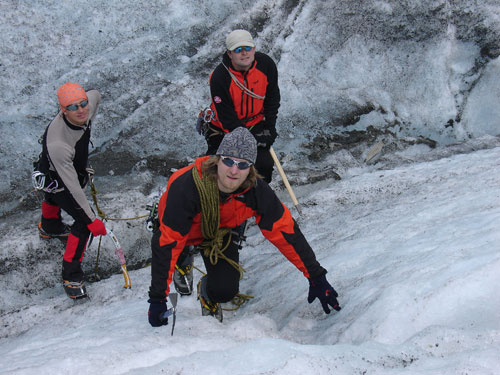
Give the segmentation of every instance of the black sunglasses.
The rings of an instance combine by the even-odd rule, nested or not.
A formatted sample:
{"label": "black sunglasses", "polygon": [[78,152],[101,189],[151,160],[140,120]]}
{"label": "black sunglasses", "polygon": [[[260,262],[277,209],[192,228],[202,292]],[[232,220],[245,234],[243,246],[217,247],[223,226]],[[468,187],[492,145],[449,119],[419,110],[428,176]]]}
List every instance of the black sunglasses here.
{"label": "black sunglasses", "polygon": [[247,52],[251,51],[253,47],[249,46],[242,46],[235,48],[233,51],[233,52],[238,53],[242,52],[243,49]]}
{"label": "black sunglasses", "polygon": [[222,161],[226,166],[231,168],[232,166],[236,164],[237,168],[240,170],[245,170],[249,168],[253,163],[248,162],[244,161],[237,161],[231,158],[225,156],[221,156],[221,159]]}
{"label": "black sunglasses", "polygon": [[88,100],[85,100],[78,104],[72,104],[65,107],[68,111],[77,111],[79,107],[84,108],[88,105]]}

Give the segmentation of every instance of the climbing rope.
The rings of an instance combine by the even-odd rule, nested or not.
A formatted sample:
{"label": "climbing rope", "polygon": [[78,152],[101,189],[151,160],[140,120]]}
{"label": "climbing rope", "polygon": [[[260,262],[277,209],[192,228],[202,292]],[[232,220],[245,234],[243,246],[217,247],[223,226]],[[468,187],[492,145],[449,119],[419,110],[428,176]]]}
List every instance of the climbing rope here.
{"label": "climbing rope", "polygon": [[112,218],[108,216],[105,212],[101,210],[98,204],[97,198],[97,194],[98,192],[92,180],[90,180],[90,190],[97,212],[98,216],[103,220],[118,221],[126,221],[135,220],[148,217],[150,215],[145,215],[128,218]]}
{"label": "climbing rope", "polygon": [[[216,265],[220,257],[235,268],[240,274],[240,281],[245,271],[243,267],[233,260],[223,254],[229,245],[232,237],[230,228],[219,228],[220,223],[219,200],[219,192],[216,180],[208,177],[202,179],[198,172],[197,168],[193,166],[192,173],[195,184],[199,193],[202,208],[201,229],[204,240],[198,247],[203,253],[205,257],[209,258],[212,265]],[[228,239],[223,246],[223,238],[227,235]]]}
{"label": "climbing rope", "polygon": [[225,64],[222,65],[225,67],[233,81],[238,87],[248,95],[251,97],[262,100],[266,99],[265,98],[265,96],[261,96],[248,89],[244,84],[240,82],[237,78],[230,70]]}
{"label": "climbing rope", "polygon": [[[226,308],[222,307],[222,310],[229,311],[234,311],[238,309],[245,303],[249,300],[255,297],[253,297],[253,296],[240,293],[237,293],[230,302],[232,304],[236,306],[233,308]],[[192,268],[196,269],[198,271],[203,275],[205,276],[207,274],[204,272],[199,268],[193,265]],[[210,307],[206,307],[209,308],[210,310]]]}
{"label": "climbing rope", "polygon": [[249,300],[255,297],[248,295],[239,293],[238,292],[234,298],[230,301],[236,307],[230,308],[222,308],[222,310],[229,311],[234,311],[238,309],[245,303]]}

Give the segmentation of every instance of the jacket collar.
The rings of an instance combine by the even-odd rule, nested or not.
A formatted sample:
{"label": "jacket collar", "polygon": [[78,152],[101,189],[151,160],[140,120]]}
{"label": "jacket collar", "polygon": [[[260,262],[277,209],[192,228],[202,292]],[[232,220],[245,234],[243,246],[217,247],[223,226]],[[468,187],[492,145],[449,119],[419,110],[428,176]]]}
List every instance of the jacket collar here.
{"label": "jacket collar", "polygon": [[233,66],[232,67],[232,62],[226,52],[223,56],[222,61],[222,62],[225,66],[231,70],[231,72],[237,75],[243,76],[248,74],[249,73],[255,68],[257,60],[257,51],[254,60],[251,67],[250,67],[248,71],[244,72],[239,71],[235,70]]}
{"label": "jacket collar", "polygon": [[62,117],[66,125],[73,130],[87,130],[90,126],[91,121],[89,119],[88,122],[83,126],[77,126],[70,123],[67,119],[63,113],[62,112]]}

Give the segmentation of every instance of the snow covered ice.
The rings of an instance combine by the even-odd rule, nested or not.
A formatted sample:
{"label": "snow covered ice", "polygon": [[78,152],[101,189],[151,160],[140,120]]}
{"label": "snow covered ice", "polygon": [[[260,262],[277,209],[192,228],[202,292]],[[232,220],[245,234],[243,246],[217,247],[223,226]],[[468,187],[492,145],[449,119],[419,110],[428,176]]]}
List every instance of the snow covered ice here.
{"label": "snow covered ice", "polygon": [[[500,58],[500,5],[495,1],[312,0],[122,1],[6,1],[0,3],[0,79],[2,112],[0,126],[0,375],[7,374],[301,374],[353,374],[500,375]],[[56,111],[56,89],[68,79],[101,91],[104,99],[93,132],[93,161],[101,206],[112,217],[142,216],[150,199],[166,186],[166,172],[205,151],[205,141],[195,133],[194,120],[199,110],[208,104],[207,78],[222,54],[224,34],[238,26],[255,31],[258,49],[271,55],[278,65],[282,102],[277,125],[279,136],[275,146],[303,210],[298,222],[338,292],[342,311],[325,315],[318,301],[307,305],[307,280],[251,225],[241,259],[246,271],[240,291],[255,297],[235,312],[225,311],[223,324],[202,315],[196,296],[180,298],[174,336],[170,336],[171,326],[151,328],[147,320],[150,268],[139,268],[150,256],[149,234],[143,221],[107,222],[122,244],[130,270],[132,289],[125,290],[112,243],[105,237],[100,257],[103,281],[86,285],[93,299],[79,305],[67,300],[59,281],[63,244],[41,241],[36,230],[40,205],[29,193],[30,159],[41,151],[37,140]],[[365,131],[375,128],[374,138],[340,149],[334,136],[347,131]],[[385,144],[381,158],[369,165],[362,161],[368,147],[379,141]],[[98,240],[85,253],[83,266],[87,276],[94,272]],[[296,216],[296,212],[276,173],[272,186]],[[439,145],[432,149],[420,141],[428,137]],[[203,269],[200,257],[194,264]]]}
{"label": "snow covered ice", "polygon": [[[1,318],[3,336],[0,340],[1,374],[67,374],[75,371],[80,374],[306,374],[498,374],[500,366],[500,229],[500,147],[425,162],[414,163],[392,169],[364,168],[350,178],[300,192],[303,215],[299,219],[302,228],[323,266],[329,270],[328,278],[340,294],[341,311],[325,315],[318,301],[307,305],[307,281],[260,233],[255,225],[249,227],[247,244],[241,253],[246,272],[239,291],[255,297],[234,313],[226,311],[223,324],[210,317],[202,317],[195,295],[180,298],[174,335],[170,335],[170,326],[152,329],[148,324],[146,294],[150,279],[149,267],[131,272],[132,290],[123,289],[123,278],[120,274],[87,287],[93,300],[73,306],[58,288],[28,305]],[[407,153],[429,152],[421,149]],[[195,265],[202,267],[198,256]]]}

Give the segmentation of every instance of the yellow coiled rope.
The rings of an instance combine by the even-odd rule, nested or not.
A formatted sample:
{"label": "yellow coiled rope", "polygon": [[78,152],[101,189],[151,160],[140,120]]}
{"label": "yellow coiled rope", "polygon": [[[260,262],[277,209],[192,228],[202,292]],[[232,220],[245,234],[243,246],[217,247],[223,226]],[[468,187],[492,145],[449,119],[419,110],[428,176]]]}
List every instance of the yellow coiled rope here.
{"label": "yellow coiled rope", "polygon": [[[231,240],[231,232],[230,228],[219,228],[220,223],[219,200],[219,192],[217,183],[215,179],[207,177],[201,178],[196,167],[192,167],[192,173],[195,184],[199,193],[201,205],[201,229],[204,240],[198,247],[203,253],[205,257],[209,258],[212,265],[217,264],[219,258],[223,259],[239,271],[241,280],[245,271],[238,263],[224,255],[224,251],[228,248]],[[227,234],[227,241],[223,245],[223,239]]]}

